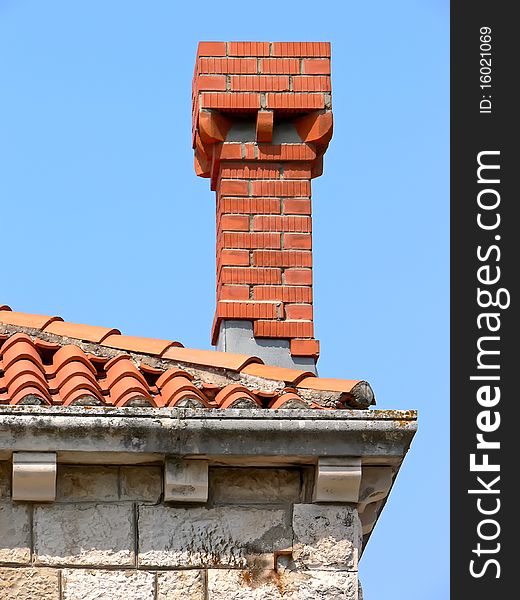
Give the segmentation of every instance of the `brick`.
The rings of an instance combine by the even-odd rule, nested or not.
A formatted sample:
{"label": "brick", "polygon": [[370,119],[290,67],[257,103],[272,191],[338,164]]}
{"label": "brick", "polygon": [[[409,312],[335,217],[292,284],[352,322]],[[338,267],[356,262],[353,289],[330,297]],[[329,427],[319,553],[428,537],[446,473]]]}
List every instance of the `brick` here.
{"label": "brick", "polygon": [[269,56],[269,42],[229,42],[228,47],[228,52],[229,56],[250,56],[252,57]]}
{"label": "brick", "polygon": [[238,160],[242,158],[242,143],[236,143],[226,142],[222,144],[220,152],[220,158],[223,159],[238,159]]}
{"label": "brick", "polygon": [[272,109],[280,109],[300,111],[306,110],[323,109],[325,106],[325,96],[321,93],[274,93],[270,92],[266,94],[266,107]]}
{"label": "brick", "polygon": [[286,144],[282,145],[264,144],[258,144],[258,156],[259,160],[271,160],[308,161],[316,159],[316,152],[310,145],[303,143],[299,144]]}
{"label": "brick", "polygon": [[253,289],[253,298],[256,300],[278,300],[290,303],[308,303],[312,302],[312,287],[280,286],[255,286]]}
{"label": "brick", "polygon": [[240,163],[228,162],[221,166],[220,173],[221,178],[232,179],[277,179],[281,177],[282,166],[277,163],[260,164],[256,163],[249,164],[244,162]]}
{"label": "brick", "polygon": [[120,466],[120,500],[137,500],[151,502],[158,502],[162,492],[162,468],[158,466],[146,465],[148,466]]}
{"label": "brick", "polygon": [[274,42],[272,45],[272,56],[295,57],[331,57],[330,42]]}
{"label": "brick", "polygon": [[141,571],[123,570],[116,571],[102,570],[64,569],[63,574],[63,600],[117,600],[121,599],[136,600],[154,600],[155,596],[154,589],[155,577],[153,573]]}
{"label": "brick", "polygon": [[34,551],[35,563],[45,565],[74,565],[93,566],[98,565],[117,566],[121,565],[130,566],[134,564],[134,530],[132,505],[122,503],[90,504],[86,503],[37,505],[34,509],[33,526]]}
{"label": "brick", "polygon": [[296,76],[292,78],[293,86],[293,90],[296,92],[304,92],[308,91],[313,92],[331,92],[331,80],[329,76],[321,76],[317,75],[315,76]]}
{"label": "brick", "polygon": [[330,64],[330,59],[307,59],[303,60],[302,69],[303,74],[322,74],[326,75],[331,73]]}
{"label": "brick", "polygon": [[193,568],[214,566],[223,567],[245,567],[249,559],[270,561],[272,566],[273,554],[277,549],[290,547],[292,542],[292,532],[287,523],[289,509],[274,508],[240,507],[223,506],[211,508],[201,507],[184,508],[160,505],[156,506],[139,506],[138,530],[139,534],[139,567],[170,567]]}
{"label": "brick", "polygon": [[311,218],[306,216],[264,216],[260,215],[253,218],[253,231],[270,231],[293,232],[310,232],[312,224],[311,222]]}
{"label": "brick", "polygon": [[249,216],[235,215],[223,215],[220,220],[219,225],[222,231],[249,231]]}
{"label": "brick", "polygon": [[252,181],[251,186],[251,194],[254,196],[289,196],[293,197],[298,196],[310,196],[310,182],[294,180],[290,181],[267,181],[261,180],[259,181]]}
{"label": "brick", "polygon": [[313,337],[313,323],[304,321],[276,321],[258,320],[254,322],[254,336],[257,337],[282,338],[289,338],[298,337],[309,338]]}
{"label": "brick", "polygon": [[296,74],[300,73],[300,61],[296,59],[272,58],[268,58],[260,60],[260,73],[273,74]]}
{"label": "brick", "polygon": [[227,80],[225,75],[202,75],[197,78],[196,82],[198,90],[203,91],[225,91],[227,86]]}
{"label": "brick", "polygon": [[245,250],[241,250],[225,249],[220,252],[218,259],[220,265],[225,266],[248,266],[250,261],[249,251]]}
{"label": "brick", "polygon": [[249,300],[249,286],[245,285],[222,285],[219,289],[218,297],[222,300]]}
{"label": "brick", "polygon": [[14,504],[10,501],[0,503],[0,561],[4,563],[21,564],[29,564],[31,560],[31,536],[29,514],[29,506],[26,504]]}
{"label": "brick", "polygon": [[287,198],[283,200],[283,214],[296,214],[311,215],[311,200],[306,198]]}
{"label": "brick", "polygon": [[313,321],[313,309],[312,305],[308,304],[285,304],[285,315],[288,320],[304,320]]}
{"label": "brick", "polygon": [[200,74],[257,74],[257,60],[250,58],[201,58],[199,61],[199,68]]}
{"label": "brick", "polygon": [[320,351],[320,346],[318,340],[314,340],[292,339],[290,343],[290,351],[293,356],[312,356],[318,358]]}
{"label": "brick", "polygon": [[261,214],[276,214],[280,213],[280,200],[273,198],[223,198],[219,201],[222,212],[227,213]]}
{"label": "brick", "polygon": [[277,303],[259,302],[218,301],[217,305],[217,309],[216,313],[218,318],[237,319],[276,319],[278,316],[278,307]]}
{"label": "brick", "polygon": [[277,233],[238,233],[224,232],[221,236],[222,240],[221,243],[223,248],[255,249],[259,248],[266,249],[281,249],[281,235]]}
{"label": "brick", "polygon": [[231,77],[231,91],[242,91],[265,92],[274,92],[289,91],[289,76],[272,76],[266,75],[262,76],[254,75],[235,75]]}
{"label": "brick", "polygon": [[283,171],[285,179],[311,179],[312,175],[312,172],[310,164],[301,164],[297,163],[288,163],[284,164]]}
{"label": "brick", "polygon": [[253,253],[253,265],[258,266],[285,267],[312,267],[312,253],[308,251],[287,251],[265,250],[255,250]]}
{"label": "brick", "polygon": [[256,141],[259,142],[270,143],[272,140],[274,125],[274,113],[275,112],[271,111],[262,110],[257,112],[256,127]]}
{"label": "brick", "polygon": [[231,93],[211,92],[202,92],[201,97],[201,108],[206,108],[224,110],[258,109],[260,108],[260,95],[256,93],[240,92]]}
{"label": "brick", "polygon": [[56,488],[56,501],[65,501],[69,502],[84,501],[115,501],[119,499],[118,484],[118,467],[90,466],[70,466],[58,464],[58,468]]}
{"label": "brick", "polygon": [[272,504],[274,499],[279,503],[296,503],[300,501],[301,488],[300,469],[258,468],[237,468],[218,467],[209,469],[209,488],[211,492],[213,502],[217,504]]}
{"label": "brick", "polygon": [[304,249],[308,250],[312,249],[312,235],[307,233],[285,233],[283,239],[283,245],[284,249]]}
{"label": "brick", "polygon": [[224,267],[221,271],[221,282],[225,284],[262,284],[266,285],[273,284],[277,284],[281,283],[281,270],[277,268],[251,268],[229,267]]}
{"label": "brick", "polygon": [[247,181],[233,180],[221,180],[219,186],[219,192],[221,196],[239,196],[248,195],[249,185]]}
{"label": "brick", "polygon": [[312,285],[312,269],[286,269],[284,272],[284,280],[286,285],[295,285],[299,286],[306,285]]}
{"label": "brick", "polygon": [[199,42],[198,47],[197,56],[226,56],[226,42]]}
{"label": "brick", "polygon": [[157,600],[203,600],[206,598],[204,590],[204,576],[202,571],[198,570],[190,569],[186,570],[158,572],[157,577]]}
{"label": "brick", "polygon": [[59,600],[60,596],[59,587],[59,571],[45,568],[38,569],[30,568],[12,568],[0,567],[0,600]]}

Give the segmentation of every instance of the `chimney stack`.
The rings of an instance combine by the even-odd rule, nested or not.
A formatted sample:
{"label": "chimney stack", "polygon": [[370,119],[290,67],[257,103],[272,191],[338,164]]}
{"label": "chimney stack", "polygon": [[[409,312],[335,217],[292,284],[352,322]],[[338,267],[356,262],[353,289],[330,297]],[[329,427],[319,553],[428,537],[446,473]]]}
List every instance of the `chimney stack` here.
{"label": "chimney stack", "polygon": [[196,174],[211,179],[211,189],[216,191],[217,245],[217,303],[211,341],[220,350],[257,355],[269,364],[314,370],[319,353],[319,343],[314,337],[312,294],[312,252],[311,179],[322,174],[323,156],[332,135],[330,64],[330,44],[322,42],[200,42],[198,49],[193,85],[193,142]]}

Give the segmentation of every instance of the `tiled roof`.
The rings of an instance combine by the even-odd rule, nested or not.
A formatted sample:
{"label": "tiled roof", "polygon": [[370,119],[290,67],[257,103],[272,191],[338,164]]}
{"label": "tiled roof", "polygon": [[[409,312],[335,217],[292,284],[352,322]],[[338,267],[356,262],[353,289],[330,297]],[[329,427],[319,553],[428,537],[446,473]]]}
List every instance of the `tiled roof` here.
{"label": "tiled roof", "polygon": [[81,405],[176,407],[237,408],[315,408],[319,409],[364,408],[375,403],[371,388],[366,381],[320,378],[309,372],[266,365],[258,357],[215,351],[184,348],[179,342],[121,335],[118,329],[69,323],[58,317],[13,312],[9,307],[0,304],[0,404]]}

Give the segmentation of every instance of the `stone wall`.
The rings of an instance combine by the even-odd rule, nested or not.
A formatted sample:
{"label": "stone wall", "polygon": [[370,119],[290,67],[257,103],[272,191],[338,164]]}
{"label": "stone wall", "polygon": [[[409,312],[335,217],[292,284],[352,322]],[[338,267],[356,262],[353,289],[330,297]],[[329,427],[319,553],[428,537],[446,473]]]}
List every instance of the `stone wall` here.
{"label": "stone wall", "polygon": [[311,503],[312,468],[210,468],[209,501],[203,505],[165,504],[162,500],[162,466],[58,466],[57,501],[49,504],[14,503],[10,498],[10,463],[0,463],[0,600],[246,600],[360,599],[357,572],[362,532],[356,509],[349,505],[320,505]]}

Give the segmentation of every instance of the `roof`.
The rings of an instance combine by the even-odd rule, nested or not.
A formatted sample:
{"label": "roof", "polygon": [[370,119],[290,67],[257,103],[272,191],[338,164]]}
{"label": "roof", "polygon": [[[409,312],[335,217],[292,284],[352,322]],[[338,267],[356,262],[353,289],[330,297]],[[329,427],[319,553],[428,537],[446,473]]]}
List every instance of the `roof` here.
{"label": "roof", "polygon": [[122,407],[134,406],[165,407],[192,407],[212,409],[243,408],[266,408],[364,409],[375,403],[371,385],[362,380],[320,378],[310,372],[267,365],[258,357],[217,351],[185,348],[180,342],[122,335],[118,329],[65,322],[61,317],[14,312],[8,306],[0,304],[0,405],[33,404],[47,406],[99,406]]}

